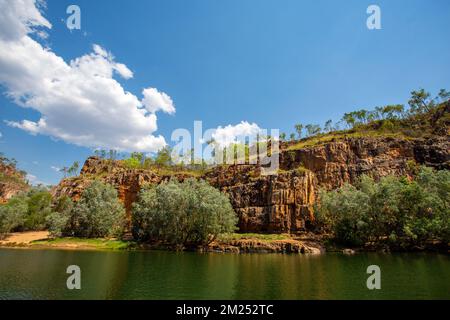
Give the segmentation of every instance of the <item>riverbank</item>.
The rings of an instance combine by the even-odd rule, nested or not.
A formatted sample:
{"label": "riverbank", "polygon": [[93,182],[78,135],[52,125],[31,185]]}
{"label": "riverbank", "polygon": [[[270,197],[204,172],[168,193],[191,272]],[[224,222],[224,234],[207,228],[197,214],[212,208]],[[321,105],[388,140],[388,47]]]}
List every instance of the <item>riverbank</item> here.
{"label": "riverbank", "polygon": [[[422,246],[411,247],[407,248],[401,247],[391,247],[378,243],[368,243],[364,247],[350,248],[336,244],[326,237],[311,233],[297,234],[299,235],[281,234],[234,233],[219,236],[217,240],[205,246],[193,246],[182,249],[186,251],[226,253],[270,253],[293,254],[321,254],[327,252],[337,252],[351,255],[362,252],[436,252],[449,254],[449,244],[431,241]],[[155,250],[176,251],[181,249],[160,242],[146,243],[116,239],[109,239],[97,238],[93,239],[69,237],[59,238],[52,238],[47,231],[39,231],[35,232],[24,232],[12,233],[0,242],[0,247],[15,248],[80,250]]]}
{"label": "riverbank", "polygon": [[[316,239],[310,235],[296,236],[296,237],[286,234],[250,234],[237,234],[223,235],[215,241],[206,246],[190,247],[185,249],[189,251],[208,252],[239,253],[286,253],[309,254],[320,254],[325,252],[324,246]],[[46,230],[38,232],[27,232],[13,233],[0,242],[0,247],[22,248],[56,249],[79,250],[174,250],[174,248],[159,242],[142,244],[132,241],[126,241],[115,239],[93,239],[73,238],[69,237],[65,238],[51,238]]]}
{"label": "riverbank", "polygon": [[4,239],[0,241],[0,247],[17,248],[29,248],[52,249],[84,250],[129,250],[137,247],[135,242],[129,241],[124,241],[116,239],[96,239],[74,238],[70,237],[62,238],[51,238],[49,232],[45,231],[37,231],[35,232],[23,232],[11,233]]}

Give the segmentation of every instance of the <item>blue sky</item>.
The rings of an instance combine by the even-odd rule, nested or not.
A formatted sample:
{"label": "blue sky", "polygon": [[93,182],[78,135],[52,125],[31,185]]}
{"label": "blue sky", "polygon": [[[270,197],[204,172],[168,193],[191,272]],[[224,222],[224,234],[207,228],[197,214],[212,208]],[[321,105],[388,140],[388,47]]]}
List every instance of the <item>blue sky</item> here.
{"label": "blue sky", "polygon": [[[148,87],[156,88],[170,96],[176,108],[176,114],[157,113],[157,130],[152,134],[162,135],[169,145],[171,132],[177,128],[193,129],[193,120],[202,120],[204,129],[237,124],[244,120],[264,128],[276,128],[283,132],[291,133],[296,123],[323,123],[329,119],[338,120],[344,112],[393,103],[406,103],[410,91],[422,87],[436,94],[440,88],[450,89],[450,40],[450,2],[445,0],[362,1],[237,0],[225,1],[212,0],[106,1],[60,1],[48,0],[42,14],[52,25],[47,38],[37,40],[67,62],[91,52],[94,43],[114,54],[116,61],[123,63],[133,72],[133,78],[119,81],[124,89],[141,98],[141,91]],[[66,166],[77,160],[81,162],[92,153],[92,148],[74,145],[57,138],[41,134],[33,135],[26,131],[9,125],[4,121],[38,120],[41,115],[36,109],[20,107],[7,96],[8,86],[3,83],[0,100],[1,124],[0,151],[19,160],[19,166],[43,182],[56,184],[62,176],[50,167]],[[70,31],[65,25],[66,9],[71,3],[81,7],[81,30]],[[372,3],[381,7],[382,30],[368,30],[366,26],[366,9]]]}

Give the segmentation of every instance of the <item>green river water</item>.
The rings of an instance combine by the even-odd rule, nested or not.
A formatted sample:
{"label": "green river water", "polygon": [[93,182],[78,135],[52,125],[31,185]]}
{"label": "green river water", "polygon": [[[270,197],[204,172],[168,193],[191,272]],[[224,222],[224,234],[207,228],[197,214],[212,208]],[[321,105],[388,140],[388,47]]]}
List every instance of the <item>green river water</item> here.
{"label": "green river water", "polygon": [[[157,251],[144,252],[138,251],[89,251],[0,249],[0,299],[450,299],[450,259],[449,255],[412,253],[406,254],[379,254],[371,253],[348,256],[332,253],[317,256],[270,254],[217,254],[181,253]],[[81,269],[81,290],[68,290],[66,286],[67,275],[66,268],[70,265],[78,265]],[[381,290],[368,290],[366,286],[367,277],[366,270],[369,265],[378,265],[381,269]]]}

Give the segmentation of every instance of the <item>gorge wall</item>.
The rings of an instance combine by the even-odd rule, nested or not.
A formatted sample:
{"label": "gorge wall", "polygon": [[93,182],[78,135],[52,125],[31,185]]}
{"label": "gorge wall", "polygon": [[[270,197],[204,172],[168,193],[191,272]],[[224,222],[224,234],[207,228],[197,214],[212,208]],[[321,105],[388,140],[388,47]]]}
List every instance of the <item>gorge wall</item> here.
{"label": "gorge wall", "polygon": [[[256,165],[235,165],[219,166],[212,168],[197,178],[205,179],[213,186],[228,194],[233,207],[239,218],[239,230],[243,232],[295,232],[307,230],[314,224],[313,208],[319,188],[333,189],[341,186],[345,183],[352,183],[364,173],[377,178],[391,174],[398,175],[411,175],[411,164],[423,164],[440,169],[450,169],[450,142],[449,135],[427,139],[381,138],[346,138],[333,140],[312,147],[295,149],[288,144],[282,144],[280,154],[280,168],[277,175],[269,176],[260,176],[260,168]],[[120,161],[105,160],[95,157],[87,159],[78,177],[63,180],[52,191],[54,196],[68,195],[76,201],[92,180],[99,179],[114,186],[129,215],[131,214],[132,203],[136,200],[139,191],[145,184],[158,184],[173,177],[181,181],[191,176],[185,173],[176,173],[164,175],[151,170],[125,168]]]}
{"label": "gorge wall", "polygon": [[0,161],[0,204],[5,203],[11,198],[15,195],[22,191],[27,191],[30,187],[25,179],[25,173],[17,170],[15,166]]}

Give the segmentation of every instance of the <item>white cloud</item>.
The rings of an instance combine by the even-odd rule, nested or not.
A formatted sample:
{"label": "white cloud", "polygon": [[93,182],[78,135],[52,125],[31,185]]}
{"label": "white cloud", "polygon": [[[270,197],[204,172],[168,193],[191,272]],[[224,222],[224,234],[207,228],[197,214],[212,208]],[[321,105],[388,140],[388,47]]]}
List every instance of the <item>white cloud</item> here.
{"label": "white cloud", "polygon": [[43,5],[43,1],[25,0],[0,0],[0,40],[9,41],[9,40],[13,41],[33,32],[43,32],[36,29],[36,27],[40,27],[51,28],[52,26],[41,14],[38,7]]}
{"label": "white cloud", "polygon": [[97,54],[104,57],[108,57],[108,55],[109,55],[107,51],[97,44],[94,44],[93,47],[93,51]]}
{"label": "white cloud", "polygon": [[223,147],[227,146],[232,143],[236,142],[239,138],[250,137],[254,137],[258,134],[263,132],[261,128],[255,123],[251,123],[251,124],[246,121],[240,121],[242,122],[236,125],[228,125],[224,127],[219,126],[211,136],[218,145]]}
{"label": "white cloud", "polygon": [[60,167],[52,166],[50,168],[57,172],[60,172],[61,168]]}
{"label": "white cloud", "polygon": [[175,113],[175,108],[172,99],[167,94],[163,92],[159,92],[156,88],[147,88],[143,90],[143,94],[144,98],[143,98],[142,102],[144,106],[149,112],[154,113],[160,110],[165,112],[171,114]]}
{"label": "white cloud", "polygon": [[18,105],[38,111],[42,115],[38,121],[23,120],[19,122],[6,121],[10,126],[22,129],[32,134],[42,134],[71,143],[86,147],[148,152],[156,151],[166,144],[165,139],[160,135],[152,135],[157,129],[157,118],[154,113],[159,110],[170,113],[176,112],[171,97],[155,89],[144,89],[144,97],[142,101],[133,94],[125,90],[119,82],[113,78],[115,73],[125,79],[133,78],[133,73],[125,64],[116,62],[114,56],[99,45],[93,45],[93,52],[74,59],[67,63],[59,56],[30,37],[30,33],[43,31],[39,28],[51,28],[51,24],[43,17],[36,5],[40,3],[33,0],[0,0],[0,81],[7,89],[7,96],[14,100]]}
{"label": "white cloud", "polygon": [[129,79],[133,77],[133,75],[132,71],[128,69],[128,68],[125,64],[119,63],[115,63],[113,67],[115,71],[119,73],[124,79]]}

